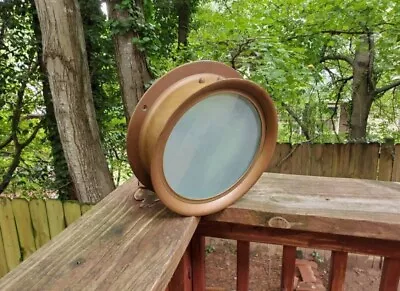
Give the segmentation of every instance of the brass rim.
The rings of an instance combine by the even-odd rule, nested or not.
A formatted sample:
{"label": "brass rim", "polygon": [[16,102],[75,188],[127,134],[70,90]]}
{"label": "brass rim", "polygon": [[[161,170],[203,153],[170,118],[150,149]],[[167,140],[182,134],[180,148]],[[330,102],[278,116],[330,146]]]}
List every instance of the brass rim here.
{"label": "brass rim", "polygon": [[[155,191],[164,204],[174,211],[183,215],[192,215],[199,216],[214,213],[230,205],[247,192],[260,177],[268,165],[275,147],[277,135],[277,118],[275,108],[271,99],[267,93],[260,87],[252,82],[238,79],[230,79],[226,80],[222,80],[205,87],[194,94],[176,110],[165,126],[163,131],[160,136],[151,162],[151,176]],[[237,180],[231,187],[219,195],[203,200],[192,200],[184,198],[172,190],[165,178],[163,171],[163,158],[165,146],[169,136],[176,123],[183,115],[188,110],[195,104],[216,93],[221,92],[233,92],[243,96],[254,104],[259,114],[262,125],[262,135],[259,148],[251,164],[242,177]]]}
{"label": "brass rim", "polygon": [[146,92],[138,103],[129,123],[127,134],[127,150],[128,160],[135,175],[142,184],[148,188],[153,190],[154,189],[152,184],[149,171],[146,168],[140,156],[140,146],[139,139],[141,130],[144,122],[149,113],[152,109],[154,104],[159,98],[163,96],[168,89],[174,87],[178,82],[190,77],[196,76],[200,79],[204,74],[209,75],[211,73],[216,76],[215,80],[227,78],[242,78],[240,74],[235,70],[221,63],[212,61],[199,61],[180,66],[171,71],[156,81]]}

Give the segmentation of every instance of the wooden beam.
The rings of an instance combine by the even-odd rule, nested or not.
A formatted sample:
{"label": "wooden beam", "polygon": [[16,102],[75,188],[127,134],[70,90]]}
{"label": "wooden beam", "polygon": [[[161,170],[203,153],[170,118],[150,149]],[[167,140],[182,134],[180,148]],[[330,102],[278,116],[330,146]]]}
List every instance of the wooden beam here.
{"label": "wooden beam", "polygon": [[380,291],[397,291],[398,289],[400,277],[400,259],[397,259],[385,258],[382,271],[380,286]]}
{"label": "wooden beam", "polygon": [[294,281],[295,271],[296,265],[295,267],[296,257],[296,247],[290,246],[283,246],[282,262],[281,279],[281,290],[284,291],[290,291],[294,290]]}
{"label": "wooden beam", "polygon": [[193,291],[206,291],[205,266],[205,237],[197,234],[193,236],[191,243],[191,254],[192,262],[193,284]]}
{"label": "wooden beam", "polygon": [[294,230],[333,234],[398,241],[400,230],[400,184],[387,182],[327,177],[315,177],[296,175],[289,175],[270,173],[265,173],[249,192],[233,205],[223,211],[203,218],[202,220],[224,222],[253,226],[285,228]]}
{"label": "wooden beam", "polygon": [[192,277],[192,265],[191,258],[190,245],[189,247],[185,252],[176,270],[175,271],[173,276],[170,282],[168,287],[168,291],[192,291],[192,284],[193,286]]}
{"label": "wooden beam", "polygon": [[329,290],[332,291],[344,291],[345,273],[346,275],[347,262],[348,254],[344,252],[341,252],[333,251],[331,255],[330,275],[329,278]]}
{"label": "wooden beam", "polygon": [[272,244],[292,246],[347,252],[391,257],[400,259],[400,240],[396,241],[382,240],[329,234],[313,232],[299,231],[289,229],[285,229],[266,227],[256,227],[248,225],[242,225],[226,223],[205,221],[201,221],[197,230],[199,234],[206,236],[216,237],[235,240],[239,240]]}
{"label": "wooden beam", "polygon": [[87,288],[99,290],[164,290],[167,286],[196,229],[199,219],[194,217],[182,217],[171,212],[159,202],[149,207],[140,207],[140,203],[134,199],[135,190],[139,192],[137,180],[131,179],[115,190],[74,223],[0,280],[0,290],[24,290],[28,287],[33,290],[44,290],[50,287],[54,290],[82,290]]}
{"label": "wooden beam", "polygon": [[245,291],[249,290],[249,272],[250,252],[250,243],[247,241],[237,241],[237,291]]}

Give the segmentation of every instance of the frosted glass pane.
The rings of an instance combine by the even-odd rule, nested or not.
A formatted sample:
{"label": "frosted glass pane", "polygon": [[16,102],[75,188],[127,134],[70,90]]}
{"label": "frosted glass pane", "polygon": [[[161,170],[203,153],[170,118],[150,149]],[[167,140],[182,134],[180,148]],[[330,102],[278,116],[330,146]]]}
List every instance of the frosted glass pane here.
{"label": "frosted glass pane", "polygon": [[257,111],[253,104],[238,94],[228,93],[223,93],[211,96],[196,104],[185,113],[175,126],[167,141],[163,159],[163,166],[164,174],[169,185],[178,195],[190,199],[206,199],[217,195],[229,189],[248,169],[259,147],[261,136],[261,122]]}

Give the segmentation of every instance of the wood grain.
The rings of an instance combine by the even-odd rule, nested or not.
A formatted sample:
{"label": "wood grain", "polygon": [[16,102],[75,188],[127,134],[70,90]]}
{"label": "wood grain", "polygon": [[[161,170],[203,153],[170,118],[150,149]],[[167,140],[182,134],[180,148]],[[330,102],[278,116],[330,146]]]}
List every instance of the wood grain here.
{"label": "wood grain", "polygon": [[311,148],[310,167],[310,175],[315,176],[321,176],[322,174],[322,165],[324,160],[322,155],[323,151],[323,145],[321,144],[311,144]]}
{"label": "wood grain", "polygon": [[245,291],[249,290],[249,275],[250,255],[250,243],[247,241],[237,241],[237,291]]}
{"label": "wood grain", "polygon": [[204,291],[206,287],[205,270],[205,237],[197,234],[193,236],[191,243],[191,256],[192,262],[193,284],[193,291]]}
{"label": "wood grain", "polygon": [[249,192],[233,205],[219,213],[204,217],[204,220],[243,224],[251,226],[286,228],[297,230],[382,239],[400,241],[400,184],[387,182],[339,178],[317,177],[265,173],[258,182]]}
{"label": "wood grain", "polygon": [[400,182],[400,144],[398,144],[395,146],[394,157],[393,166],[392,177],[392,181],[395,181]]}
{"label": "wood grain", "polygon": [[6,199],[0,199],[0,226],[2,234],[5,256],[8,268],[10,270],[14,269],[20,262],[22,258],[21,257],[16,226],[11,203],[10,199],[4,198]]}
{"label": "wood grain", "polygon": [[348,254],[344,252],[341,252],[333,251],[331,255],[331,261],[329,277],[329,290],[332,291],[344,291],[345,276],[346,272],[347,264]]}
{"label": "wood grain", "polygon": [[282,260],[281,281],[281,290],[284,291],[290,291],[294,290],[294,281],[295,271],[296,251],[296,247],[290,246],[283,246]]}
{"label": "wood grain", "polygon": [[400,258],[400,241],[374,239],[322,233],[265,227],[260,227],[245,225],[217,222],[203,221],[199,224],[198,233],[207,236],[236,240],[242,240],[247,241],[281,245],[327,250],[331,250],[364,254],[377,255],[395,258]]}
{"label": "wood grain", "polygon": [[380,149],[379,164],[378,180],[383,181],[391,181],[392,172],[393,168],[394,146],[393,144],[382,144]]}
{"label": "wood grain", "polygon": [[19,242],[22,254],[22,259],[25,259],[35,252],[36,248],[33,231],[32,230],[32,222],[31,220],[28,201],[25,199],[14,199],[11,204],[12,204],[13,212],[18,233]]}
{"label": "wood grain", "polygon": [[183,218],[167,210],[161,203],[157,203],[151,207],[139,208],[140,203],[134,200],[133,196],[138,187],[137,180],[131,179],[110,194],[77,222],[73,224],[51,241],[32,255],[17,268],[0,280],[0,290],[22,290],[29,286],[30,290],[111,290],[164,290],[171,278],[198,224],[198,218],[190,217]]}
{"label": "wood grain", "polygon": [[[6,274],[9,270],[8,269],[5,252],[3,243],[3,239],[1,231],[1,226],[0,228],[0,278]],[[1,207],[0,205],[0,209],[1,211]]]}
{"label": "wood grain", "polygon": [[382,271],[380,286],[380,291],[397,291],[399,286],[400,274],[400,259],[397,259],[385,258]]}
{"label": "wood grain", "polygon": [[37,249],[47,243],[50,239],[50,234],[46,208],[44,200],[34,199],[29,202],[29,207],[31,215],[32,222],[32,226],[34,230],[35,234],[35,243]]}
{"label": "wood grain", "polygon": [[168,286],[168,291],[192,291],[192,284],[193,286],[192,277],[192,266],[190,246],[186,250],[183,256],[180,261],[178,266],[174,273],[174,274]]}
{"label": "wood grain", "polygon": [[46,205],[46,209],[48,220],[49,227],[50,237],[53,238],[65,229],[64,212],[62,204],[63,203],[59,200],[49,199],[45,202]]}

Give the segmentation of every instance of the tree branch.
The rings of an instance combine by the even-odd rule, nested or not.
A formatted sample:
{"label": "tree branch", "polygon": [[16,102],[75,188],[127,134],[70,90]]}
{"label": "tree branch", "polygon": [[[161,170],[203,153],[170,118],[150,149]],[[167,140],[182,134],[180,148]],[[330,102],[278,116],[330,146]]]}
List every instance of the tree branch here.
{"label": "tree branch", "polygon": [[311,139],[309,131],[306,126],[305,126],[301,120],[295,113],[286,103],[282,102],[281,103],[284,108],[288,113],[296,122],[300,127],[303,133],[307,140],[309,140]]}
{"label": "tree branch", "polygon": [[380,88],[378,88],[374,91],[373,96],[374,94],[374,99],[376,99],[378,98],[377,95],[382,94],[389,90],[398,86],[400,86],[400,78],[392,83],[387,85]]}
{"label": "tree branch", "polygon": [[5,147],[12,141],[13,137],[11,134],[3,143],[0,143],[0,149],[3,149]]}
{"label": "tree branch", "polygon": [[322,57],[320,61],[321,63],[326,61],[329,60],[341,60],[346,62],[352,66],[353,68],[353,61],[349,56],[341,55],[328,55],[323,57]]}

